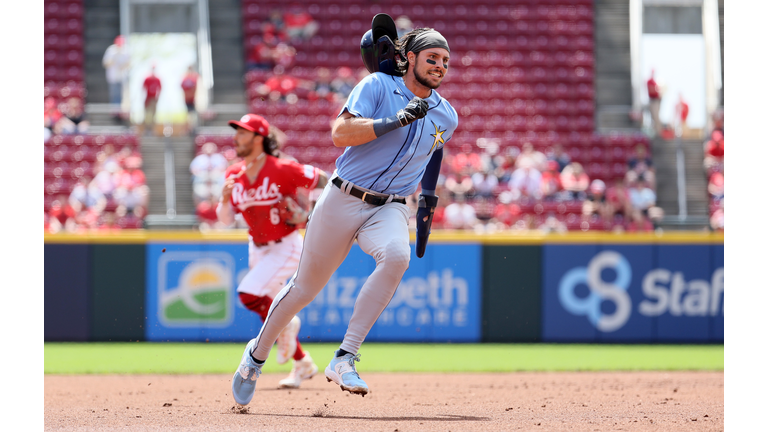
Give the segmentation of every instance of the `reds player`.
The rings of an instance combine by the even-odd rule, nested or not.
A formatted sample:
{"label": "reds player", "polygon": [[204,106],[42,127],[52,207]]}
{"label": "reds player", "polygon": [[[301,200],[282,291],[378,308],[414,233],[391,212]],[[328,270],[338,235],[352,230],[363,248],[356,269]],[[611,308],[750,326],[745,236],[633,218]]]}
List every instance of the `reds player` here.
{"label": "reds player", "polygon": [[[233,395],[237,404],[246,405],[253,397],[257,378],[275,340],[294,315],[311,302],[343,261],[356,239],[363,251],[375,258],[376,268],[361,288],[343,341],[325,370],[326,378],[350,393],[365,395],[370,390],[356,371],[355,363],[360,361],[359,349],[364,339],[393,296],[409,264],[410,254],[408,222],[410,213],[404,199],[422,187],[417,216],[417,257],[423,254],[437,198],[434,194],[442,158],[442,147],[451,137],[458,124],[457,112],[436,91],[447,73],[450,54],[447,42],[440,33],[432,29],[416,29],[397,39],[394,21],[383,13],[373,18],[371,38],[367,32],[361,43],[364,61],[371,73],[355,86],[331,128],[334,146],[346,148],[336,162],[336,171],[322,193],[308,221],[305,236],[305,245],[296,274],[277,296],[258,336],[248,343],[232,382]],[[389,59],[374,58],[372,62],[366,61],[366,50],[382,43],[387,40],[393,50],[376,49],[368,52],[391,52],[397,49],[400,58],[394,75],[381,72]]]}
{"label": "reds player", "polygon": [[[270,133],[269,123],[262,117],[254,114],[247,114],[238,121],[230,121],[229,125],[236,129],[234,139],[237,155],[243,160],[228,167],[225,173],[226,178],[217,212],[218,219],[228,225],[234,222],[234,213],[241,213],[249,228],[249,271],[237,288],[240,300],[246,308],[257,313],[264,320],[275,296],[296,271],[302,249],[302,238],[297,229],[297,225],[306,222],[307,214],[294,200],[298,188],[323,188],[329,180],[324,172],[309,165],[302,165],[293,160],[276,158],[277,144],[274,130]],[[278,349],[278,363],[283,364],[293,357],[294,365],[290,375],[279,383],[282,388],[297,388],[303,380],[310,378],[319,370],[307,351],[303,351],[297,338],[300,326],[299,318],[293,316],[277,339]]]}

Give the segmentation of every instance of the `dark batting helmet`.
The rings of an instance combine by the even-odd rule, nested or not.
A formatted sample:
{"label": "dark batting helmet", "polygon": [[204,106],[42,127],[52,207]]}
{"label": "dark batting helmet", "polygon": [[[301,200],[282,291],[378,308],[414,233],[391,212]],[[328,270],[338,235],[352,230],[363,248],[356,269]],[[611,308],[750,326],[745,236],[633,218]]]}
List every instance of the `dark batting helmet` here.
{"label": "dark batting helmet", "polygon": [[368,71],[372,73],[377,72],[381,72],[395,76],[403,76],[402,72],[398,70],[397,63],[399,55],[395,46],[397,39],[397,30],[393,19],[387,14],[382,13],[376,15],[372,21],[372,29],[367,31],[363,36],[361,40],[361,56]]}

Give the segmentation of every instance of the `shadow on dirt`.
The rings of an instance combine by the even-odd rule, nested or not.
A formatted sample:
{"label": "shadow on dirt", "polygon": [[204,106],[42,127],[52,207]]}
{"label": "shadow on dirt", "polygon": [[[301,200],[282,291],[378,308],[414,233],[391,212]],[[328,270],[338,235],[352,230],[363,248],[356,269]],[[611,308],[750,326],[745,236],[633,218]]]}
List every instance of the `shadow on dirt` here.
{"label": "shadow on dirt", "polygon": [[466,421],[490,421],[492,418],[471,416],[444,414],[446,415],[428,416],[394,417],[356,416],[351,416],[335,415],[328,413],[303,415],[283,414],[268,414],[246,413],[249,415],[271,417],[311,417],[316,418],[318,417],[330,419],[357,420],[384,421],[428,421],[443,422]]}

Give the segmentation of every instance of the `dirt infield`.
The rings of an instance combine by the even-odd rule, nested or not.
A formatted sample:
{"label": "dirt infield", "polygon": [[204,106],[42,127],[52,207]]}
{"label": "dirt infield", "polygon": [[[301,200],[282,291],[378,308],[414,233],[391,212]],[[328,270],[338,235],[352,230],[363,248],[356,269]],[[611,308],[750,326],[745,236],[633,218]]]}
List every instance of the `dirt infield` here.
{"label": "dirt infield", "polygon": [[724,372],[538,373],[469,374],[404,374],[362,373],[372,392],[363,398],[340,391],[337,385],[327,382],[321,373],[303,384],[301,389],[288,391],[275,389],[282,375],[267,374],[260,377],[255,398],[247,408],[238,410],[230,396],[230,375],[177,376],[159,375],[125,376],[45,376],[45,430],[55,431],[114,430],[149,431],[367,431],[490,431],[503,430],[566,431],[724,431]]}

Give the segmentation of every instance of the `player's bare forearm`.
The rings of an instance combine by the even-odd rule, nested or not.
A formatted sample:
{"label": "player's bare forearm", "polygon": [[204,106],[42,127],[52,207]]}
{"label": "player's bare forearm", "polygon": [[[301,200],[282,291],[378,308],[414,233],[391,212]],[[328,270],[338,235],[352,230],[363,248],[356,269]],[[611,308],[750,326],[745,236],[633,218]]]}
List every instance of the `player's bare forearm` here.
{"label": "player's bare forearm", "polygon": [[354,116],[347,111],[337,118],[332,128],[332,139],[336,147],[351,147],[361,145],[370,142],[377,138],[373,128],[373,119],[363,118],[359,118]]}

